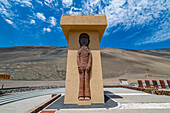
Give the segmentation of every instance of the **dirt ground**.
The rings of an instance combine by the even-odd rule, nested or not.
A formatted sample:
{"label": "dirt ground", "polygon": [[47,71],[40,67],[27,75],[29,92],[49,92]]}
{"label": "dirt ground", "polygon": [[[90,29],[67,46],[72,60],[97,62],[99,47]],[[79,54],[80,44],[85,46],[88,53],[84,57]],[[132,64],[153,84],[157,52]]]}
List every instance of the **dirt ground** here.
{"label": "dirt ground", "polygon": [[[0,80],[0,86],[1,88],[2,84],[4,84],[4,88],[20,87],[35,86],[44,86],[57,85],[61,86],[65,85],[65,81],[31,81],[15,80]],[[151,80],[149,81],[156,80],[163,80],[167,81],[165,80],[170,80],[170,78],[154,77],[138,78],[133,78],[133,76],[129,77],[123,77],[119,78],[121,77],[113,78],[103,79],[103,84],[106,85],[114,85],[119,84],[119,79],[127,79],[128,81],[128,83],[137,83],[137,80],[143,80],[144,83],[144,80]]]}
{"label": "dirt ground", "polygon": [[[0,74],[7,74],[11,75],[11,80],[19,80],[24,81],[28,80],[37,81],[64,81],[66,78],[67,53],[68,49],[66,47],[60,48],[62,47],[35,47],[30,46],[26,47],[16,47],[4,48],[0,48]],[[152,79],[159,78],[164,79],[170,78],[170,49],[164,49],[142,50],[128,50],[124,49],[106,48],[101,48],[101,57],[103,77],[105,79],[113,81],[117,80],[120,78],[128,79],[130,82],[139,79],[145,79],[152,78]],[[162,76],[145,76],[146,73],[154,75],[155,74]]]}

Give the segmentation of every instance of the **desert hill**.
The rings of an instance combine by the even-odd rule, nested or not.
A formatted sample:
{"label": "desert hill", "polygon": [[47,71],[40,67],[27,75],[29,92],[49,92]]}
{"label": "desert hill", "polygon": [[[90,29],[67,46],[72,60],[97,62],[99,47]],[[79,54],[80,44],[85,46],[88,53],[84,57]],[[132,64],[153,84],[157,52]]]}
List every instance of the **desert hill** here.
{"label": "desert hill", "polygon": [[[12,79],[17,80],[65,80],[66,68],[67,51],[67,47],[46,47],[26,46],[23,46],[19,47],[6,47],[0,48],[0,74],[4,73],[5,74],[10,74],[12,75]],[[118,49],[112,48],[106,48],[102,47],[101,50],[103,77],[104,79],[111,78],[125,78],[140,79],[147,78],[148,76],[146,77],[146,69],[150,77],[155,78],[155,77],[162,78],[170,78],[170,49],[161,49],[139,50]]]}

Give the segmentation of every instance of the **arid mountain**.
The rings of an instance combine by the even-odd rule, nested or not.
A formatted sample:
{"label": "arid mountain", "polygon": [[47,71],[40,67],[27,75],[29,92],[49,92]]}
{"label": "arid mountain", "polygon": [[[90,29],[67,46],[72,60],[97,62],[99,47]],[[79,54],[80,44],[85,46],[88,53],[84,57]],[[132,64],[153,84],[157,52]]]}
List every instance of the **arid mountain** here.
{"label": "arid mountain", "polygon": [[[65,80],[66,68],[67,50],[69,50],[65,47],[44,47],[25,46],[21,47],[12,47],[0,48],[0,74],[8,74],[12,75],[12,79],[17,80]],[[131,50],[123,49],[105,48],[101,48],[101,50],[103,77],[104,79],[111,78],[121,78],[142,79],[150,77],[151,78],[170,78],[170,49],[163,49],[141,50]],[[150,74],[147,77],[146,74]]]}

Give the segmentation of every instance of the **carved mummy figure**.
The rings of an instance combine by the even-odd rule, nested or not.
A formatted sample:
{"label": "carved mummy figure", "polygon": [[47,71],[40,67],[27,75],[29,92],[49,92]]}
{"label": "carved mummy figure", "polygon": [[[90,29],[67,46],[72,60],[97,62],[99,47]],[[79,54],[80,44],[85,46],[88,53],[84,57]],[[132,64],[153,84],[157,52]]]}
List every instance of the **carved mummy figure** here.
{"label": "carved mummy figure", "polygon": [[90,72],[92,64],[92,54],[89,48],[88,49],[89,42],[90,44],[89,35],[85,33],[82,33],[79,38],[80,47],[77,53],[77,62],[78,68],[80,79],[79,88],[79,92],[78,99],[81,100],[89,100],[91,99],[90,88]]}

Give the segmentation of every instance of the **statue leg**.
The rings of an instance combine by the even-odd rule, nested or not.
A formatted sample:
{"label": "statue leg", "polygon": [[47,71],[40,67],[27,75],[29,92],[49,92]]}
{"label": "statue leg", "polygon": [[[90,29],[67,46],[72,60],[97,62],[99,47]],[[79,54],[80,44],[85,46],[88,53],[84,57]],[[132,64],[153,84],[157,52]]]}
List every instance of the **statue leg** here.
{"label": "statue leg", "polygon": [[89,97],[91,100],[90,87],[90,72],[87,72],[87,70],[85,70],[85,97]]}
{"label": "statue leg", "polygon": [[[85,78],[85,77],[84,68],[82,73],[79,73],[80,78],[79,87],[79,94],[78,98],[85,99],[84,98],[85,95],[84,94],[84,86],[85,82],[84,84]],[[83,98],[82,98],[82,97],[83,97]]]}

